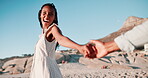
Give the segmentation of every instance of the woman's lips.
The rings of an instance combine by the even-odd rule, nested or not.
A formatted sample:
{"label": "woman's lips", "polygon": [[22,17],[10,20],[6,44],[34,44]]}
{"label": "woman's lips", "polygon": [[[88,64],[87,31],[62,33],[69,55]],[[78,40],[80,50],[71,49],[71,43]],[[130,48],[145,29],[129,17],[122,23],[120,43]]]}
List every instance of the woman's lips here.
{"label": "woman's lips", "polygon": [[43,20],[43,21],[48,23],[50,21],[48,20]]}

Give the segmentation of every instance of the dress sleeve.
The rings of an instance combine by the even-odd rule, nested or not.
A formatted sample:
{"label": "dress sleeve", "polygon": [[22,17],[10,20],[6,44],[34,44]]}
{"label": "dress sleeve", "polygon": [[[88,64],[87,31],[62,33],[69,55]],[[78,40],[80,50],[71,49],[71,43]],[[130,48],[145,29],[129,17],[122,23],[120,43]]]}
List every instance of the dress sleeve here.
{"label": "dress sleeve", "polygon": [[115,42],[122,51],[131,52],[135,49],[141,47],[143,47],[145,43],[148,43],[148,21],[147,21],[142,24],[135,27],[131,30],[121,35],[114,39]]}

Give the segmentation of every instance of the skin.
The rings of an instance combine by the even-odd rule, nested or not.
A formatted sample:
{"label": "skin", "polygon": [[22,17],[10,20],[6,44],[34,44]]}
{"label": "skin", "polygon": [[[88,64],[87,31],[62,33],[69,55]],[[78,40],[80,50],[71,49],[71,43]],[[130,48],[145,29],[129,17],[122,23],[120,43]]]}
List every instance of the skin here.
{"label": "skin", "polygon": [[42,9],[40,17],[41,18],[41,22],[43,26],[43,29],[47,29],[52,23],[55,18],[55,12],[53,8],[49,6],[44,6]]}
{"label": "skin", "polygon": [[[106,56],[106,55],[115,51],[120,50],[120,49],[114,41],[106,42],[106,43],[96,40],[91,40],[90,42],[91,44],[95,44],[94,48],[92,48],[96,51],[92,54],[96,54],[96,56],[94,57],[87,57],[90,58],[100,58]],[[86,54],[89,55],[93,55],[91,54]],[[93,46],[88,46],[91,47]]]}
{"label": "skin", "polygon": [[[61,34],[61,30],[56,26],[52,26],[52,28],[48,31],[47,31],[46,36],[46,38],[49,42],[55,39],[55,41],[56,39],[58,43],[62,46],[75,49],[79,50],[79,52],[85,56],[87,54],[85,53],[90,53],[90,49],[87,47],[90,45],[80,45],[71,40],[67,37],[65,37],[65,36]],[[42,9],[40,17],[41,18],[41,22],[43,26],[43,32],[50,26],[55,18],[55,12],[53,8],[49,6],[44,6]]]}

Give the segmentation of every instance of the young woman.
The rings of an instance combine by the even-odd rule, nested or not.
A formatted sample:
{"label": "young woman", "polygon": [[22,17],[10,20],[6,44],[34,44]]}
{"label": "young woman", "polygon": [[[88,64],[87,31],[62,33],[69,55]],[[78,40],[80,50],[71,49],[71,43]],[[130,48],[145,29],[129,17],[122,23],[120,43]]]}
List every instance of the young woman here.
{"label": "young woman", "polygon": [[55,58],[55,52],[57,45],[58,44],[62,45],[62,46],[71,48],[79,50],[79,52],[83,54],[88,53],[90,52],[87,46],[83,45],[80,45],[74,42],[67,37],[66,37],[61,34],[61,30],[58,27],[57,11],[54,5],[55,4],[49,3],[48,4],[44,4],[41,8],[41,9],[38,14],[39,21],[42,29],[43,30],[39,40],[36,45],[35,51],[33,59],[32,67],[31,69],[30,78],[62,78],[61,72],[60,71],[57,65]]}

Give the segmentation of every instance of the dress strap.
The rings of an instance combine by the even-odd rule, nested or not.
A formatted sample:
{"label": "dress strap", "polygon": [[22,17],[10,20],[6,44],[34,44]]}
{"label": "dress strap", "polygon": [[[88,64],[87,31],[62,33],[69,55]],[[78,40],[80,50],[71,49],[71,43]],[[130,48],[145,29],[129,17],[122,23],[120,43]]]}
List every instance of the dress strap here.
{"label": "dress strap", "polygon": [[58,26],[58,25],[54,23],[51,25],[46,29],[45,29],[44,33],[46,33],[54,26]]}
{"label": "dress strap", "polygon": [[53,26],[58,26],[58,25],[54,23],[52,24],[45,30],[44,34],[43,34],[46,39],[47,32],[48,33],[50,31]]}
{"label": "dress strap", "polygon": [[45,32],[45,33],[49,30],[54,26],[59,26],[57,24],[53,23],[53,24],[49,26]]}
{"label": "dress strap", "polygon": [[54,23],[48,27],[47,30],[48,30],[53,26],[58,26],[58,25]]}

